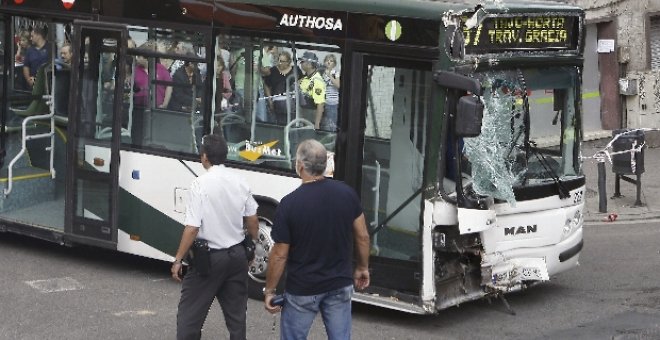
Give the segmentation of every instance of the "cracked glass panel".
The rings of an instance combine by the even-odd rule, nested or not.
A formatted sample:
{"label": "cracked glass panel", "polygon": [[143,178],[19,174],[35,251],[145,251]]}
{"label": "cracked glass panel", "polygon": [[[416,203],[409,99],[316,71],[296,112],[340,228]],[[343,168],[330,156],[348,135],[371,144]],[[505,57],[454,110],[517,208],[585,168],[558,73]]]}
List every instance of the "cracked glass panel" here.
{"label": "cracked glass panel", "polygon": [[580,174],[578,146],[575,102],[578,73],[575,67],[538,68],[483,72],[475,75],[481,82],[484,89],[483,101],[485,105],[481,136],[464,139],[464,154],[471,163],[471,171],[473,187],[478,194],[490,196],[504,200],[515,206],[514,186],[530,186],[555,182],[559,185],[560,181]]}

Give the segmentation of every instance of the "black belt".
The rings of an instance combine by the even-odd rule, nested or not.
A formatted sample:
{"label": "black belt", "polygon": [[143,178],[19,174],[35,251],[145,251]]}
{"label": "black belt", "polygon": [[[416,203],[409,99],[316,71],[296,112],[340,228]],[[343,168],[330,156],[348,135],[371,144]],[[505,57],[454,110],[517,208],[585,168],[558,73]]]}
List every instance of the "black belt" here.
{"label": "black belt", "polygon": [[230,247],[229,248],[217,249],[212,248],[210,249],[210,253],[213,253],[227,251],[237,246],[241,245],[241,243],[237,243],[237,244]]}

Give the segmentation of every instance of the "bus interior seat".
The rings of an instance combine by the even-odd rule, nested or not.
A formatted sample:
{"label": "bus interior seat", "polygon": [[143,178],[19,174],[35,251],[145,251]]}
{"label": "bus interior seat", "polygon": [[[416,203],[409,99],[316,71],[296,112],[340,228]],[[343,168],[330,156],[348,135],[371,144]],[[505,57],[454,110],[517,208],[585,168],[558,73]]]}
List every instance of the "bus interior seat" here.
{"label": "bus interior seat", "polygon": [[323,144],[328,152],[333,152],[335,151],[336,139],[336,132],[332,131],[328,131],[316,130],[316,135],[315,139],[316,139],[322,144]]}
{"label": "bus interior seat", "polygon": [[25,117],[35,115],[49,114],[49,108],[46,101],[41,97],[49,93],[48,88],[48,83],[46,80],[46,68],[51,66],[47,63],[39,67],[36,74],[31,94],[34,99],[30,103],[27,108],[23,109],[15,108],[10,108],[16,115]]}
{"label": "bus interior seat", "polygon": [[[295,159],[295,154],[299,143],[307,139],[316,139],[316,132],[314,128],[314,124],[308,120],[303,118],[295,118],[284,127],[284,146],[287,160],[291,162]],[[291,163],[292,167],[293,163]]]}
{"label": "bus interior seat", "polygon": [[11,109],[16,115],[23,116],[41,115],[50,113],[50,109],[46,101],[42,98],[36,98],[49,94],[53,95],[55,115],[54,119],[57,124],[62,125],[67,125],[68,121],[68,97],[70,81],[70,69],[63,69],[55,70],[55,87],[51,90],[52,79],[53,75],[51,65],[47,63],[39,67],[35,78],[35,82],[31,93],[34,98],[26,109]]}
{"label": "bus interior seat", "polygon": [[61,125],[67,125],[68,121],[69,105],[69,89],[71,78],[71,69],[63,67],[60,69],[55,71],[55,82],[53,100],[54,98],[55,122]]}
{"label": "bus interior seat", "polygon": [[246,123],[246,119],[242,116],[234,113],[221,113],[219,116],[219,126],[227,142],[234,144],[250,140],[250,126]]}

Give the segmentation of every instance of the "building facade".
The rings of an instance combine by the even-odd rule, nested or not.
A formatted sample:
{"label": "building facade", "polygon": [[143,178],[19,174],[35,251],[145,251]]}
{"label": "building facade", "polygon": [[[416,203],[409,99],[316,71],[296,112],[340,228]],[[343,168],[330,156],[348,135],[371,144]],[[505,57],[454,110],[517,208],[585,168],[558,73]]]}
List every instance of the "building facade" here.
{"label": "building facade", "polygon": [[590,130],[595,133],[599,130],[611,130],[621,128],[647,128],[660,126],[660,0],[574,0],[568,1],[584,9],[586,13],[585,71],[583,77],[583,92],[585,115],[585,134],[588,139]]}

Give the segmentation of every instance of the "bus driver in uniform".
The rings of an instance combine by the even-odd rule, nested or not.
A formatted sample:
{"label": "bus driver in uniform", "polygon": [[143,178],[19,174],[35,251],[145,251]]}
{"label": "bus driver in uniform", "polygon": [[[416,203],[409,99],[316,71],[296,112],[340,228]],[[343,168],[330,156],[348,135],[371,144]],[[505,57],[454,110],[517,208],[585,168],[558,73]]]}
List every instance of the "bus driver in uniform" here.
{"label": "bus driver in uniform", "polygon": [[181,294],[177,316],[177,339],[200,339],[202,327],[214,298],[218,299],[232,340],[246,340],[246,330],[248,263],[245,249],[241,242],[245,239],[243,224],[245,223],[252,238],[256,239],[258,230],[257,205],[245,180],[224,166],[228,151],[227,143],[221,135],[211,134],[203,137],[200,152],[201,163],[207,171],[192,182],[184,222],[185,226],[171,270],[172,278],[181,282],[182,261],[196,238],[206,240],[210,249],[210,264],[207,275],[203,275],[193,266],[183,279]]}
{"label": "bus driver in uniform", "polygon": [[299,60],[301,61],[301,68],[305,75],[300,81],[300,90],[303,96],[301,100],[301,105],[303,113],[302,117],[314,122],[315,129],[319,129],[325,106],[326,88],[325,81],[318,71],[319,61],[315,53],[307,51],[303,55]]}

